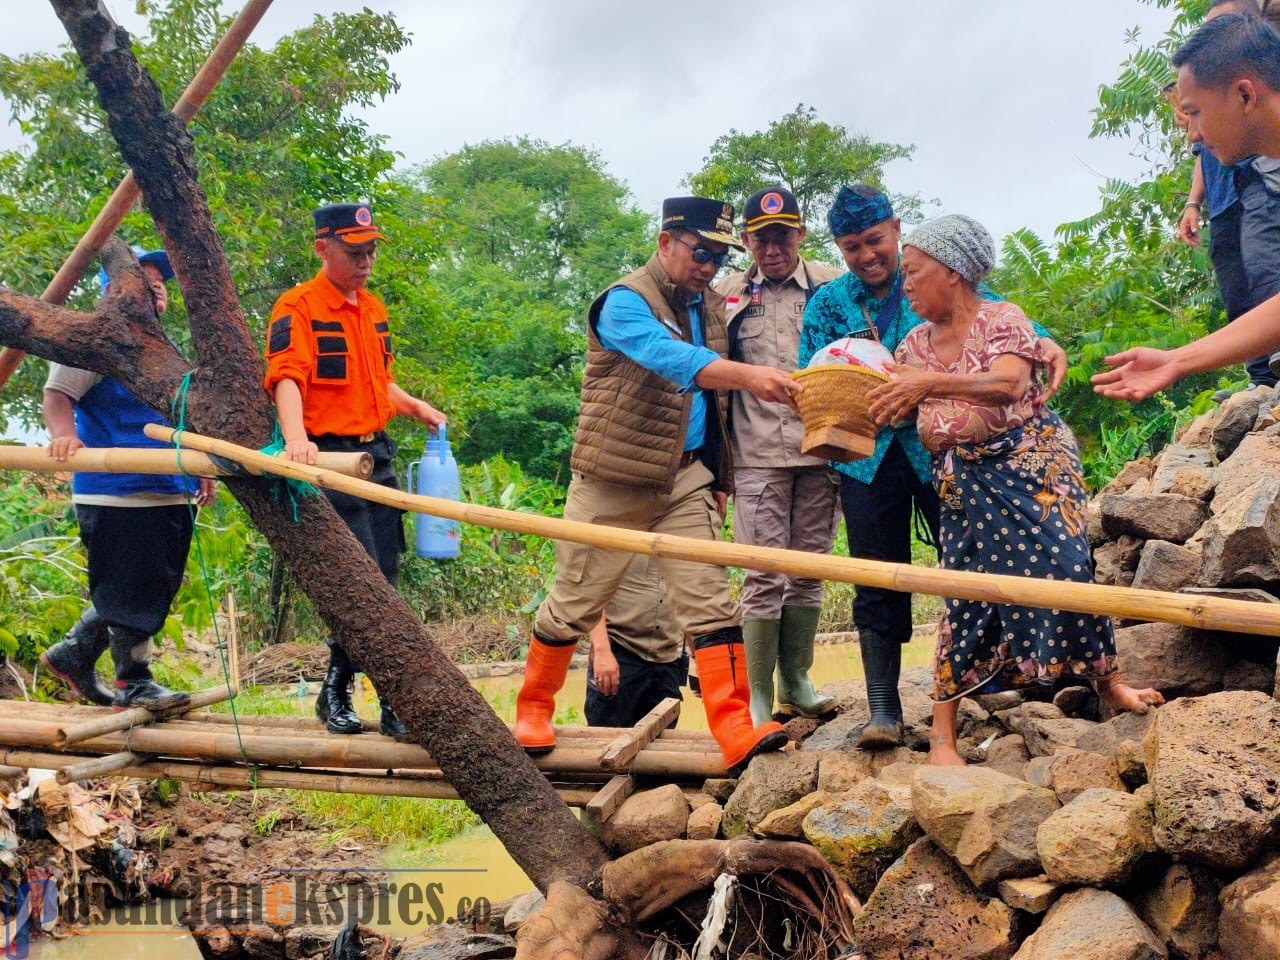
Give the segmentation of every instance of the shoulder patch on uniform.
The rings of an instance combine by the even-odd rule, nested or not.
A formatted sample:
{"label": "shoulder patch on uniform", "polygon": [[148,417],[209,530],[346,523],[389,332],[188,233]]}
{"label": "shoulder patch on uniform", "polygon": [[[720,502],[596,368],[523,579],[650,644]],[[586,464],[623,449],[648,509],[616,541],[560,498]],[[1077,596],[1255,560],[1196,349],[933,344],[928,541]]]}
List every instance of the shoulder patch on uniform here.
{"label": "shoulder patch on uniform", "polygon": [[284,315],[272,321],[269,328],[268,355],[275,354],[287,349],[291,344],[292,315]]}

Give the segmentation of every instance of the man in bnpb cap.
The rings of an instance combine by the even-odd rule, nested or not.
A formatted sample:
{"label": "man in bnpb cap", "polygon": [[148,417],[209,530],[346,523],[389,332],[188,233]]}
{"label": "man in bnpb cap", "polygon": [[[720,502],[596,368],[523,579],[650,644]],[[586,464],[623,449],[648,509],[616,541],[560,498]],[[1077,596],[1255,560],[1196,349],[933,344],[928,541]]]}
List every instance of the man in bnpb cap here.
{"label": "man in bnpb cap", "polygon": [[[879,187],[858,184],[841,187],[828,214],[828,227],[848,271],[816,292],[806,307],[800,341],[799,366],[806,366],[816,352],[837,339],[854,336],[878,340],[891,354],[911,330],[923,322],[903,295],[900,262],[901,223],[888,196]],[[840,495],[851,557],[910,564],[913,526],[920,539],[936,547],[941,506],[932,482],[929,455],[923,446],[913,420],[879,429],[873,454],[864,459],[832,464],[840,475]],[[912,638],[911,594],[881,588],[858,586],[852,609],[865,673],[870,718],[855,745],[868,750],[886,749],[902,743],[903,713],[898,688],[902,646]],[[1035,324],[1051,372],[1045,400],[1060,386],[1067,365],[1065,353],[1048,338],[1047,331]],[[992,290],[980,285],[979,294],[988,299],[997,299]]]}
{"label": "man in bnpb cap", "polygon": [[[193,504],[205,505],[213,500],[214,482],[186,476],[76,472],[72,481],[72,498],[85,551],[91,604],[65,638],[42,653],[41,662],[87,701],[104,706],[174,709],[188,702],[188,694],[167,689],[155,681],[150,669],[153,636],[161,629],[182,581],[194,525]],[[164,447],[168,445],[145,435],[143,427],[148,423],[169,424],[163,415],[139,401],[121,382],[101,374],[52,363],[44,389],[42,411],[51,439],[48,455],[61,462],[81,447]],[[166,251],[133,246],[158,315],[167,308],[166,282],[174,276]],[[109,648],[115,668],[115,693],[99,683],[95,662]],[[108,276],[103,270],[98,277],[104,297],[110,292]]]}
{"label": "man in bnpb cap", "polygon": [[[735,542],[826,554],[833,544],[838,524],[838,476],[823,459],[802,455],[803,422],[794,411],[780,404],[762,402],[748,392],[734,391],[730,398],[732,455],[734,464],[734,536]],[[806,231],[796,197],[782,186],[769,186],[755,192],[746,200],[741,238],[752,258],[747,268],[720,281],[715,288],[725,297],[731,359],[791,371],[795,370],[805,306],[822,285],[838,277],[843,271],[799,255]],[[778,705],[812,718],[831,710],[835,699],[817,694],[809,677],[823,593],[823,580],[747,569],[742,591],[742,627],[748,666],[751,714],[757,724],[773,717],[775,667]]]}
{"label": "man in bnpb cap", "polygon": [[[588,348],[565,519],[717,541],[733,479],[726,423],[728,390],[746,390],[766,402],[790,405],[798,386],[783,371],[729,360],[723,298],[709,286],[733,246],[740,249],[730,205],[704,197],[680,197],[664,200],[658,248],[645,265],[609,287],[592,302],[587,317]],[[749,709],[740,613],[730,596],[725,571],[720,566],[659,558],[661,573],[676,620],[694,649],[709,724],[730,771],[743,768],[754,754],[783,747],[788,739],[778,723],[753,724]],[[630,554],[580,544],[557,542],[557,581],[537,612],[516,713],[516,738],[531,752],[545,752],[555,746],[554,695],[561,687],[576,643],[597,624],[631,560]]]}
{"label": "man in bnpb cap", "polygon": [[[368,452],[374,459],[371,481],[393,489],[398,487],[392,461],[396,448],[384,429],[393,415],[416,418],[434,432],[447,418],[429,403],[411,396],[396,384],[392,372],[393,351],[387,311],[381,300],[366,289],[383,236],[375,224],[368,204],[336,202],[314,210],[314,250],[322,265],[316,276],[284,293],[276,302],[269,321],[265,388],[273,395],[288,459],[312,465],[318,451]],[[399,554],[406,548],[401,510],[327,489],[324,493],[392,585],[398,581]],[[354,710],[348,688],[357,669],[343,649],[340,638],[329,637],[330,663],[316,703],[316,712],[332,733],[356,734],[363,726]],[[380,730],[385,735],[406,739],[410,734],[389,705],[381,704]]]}

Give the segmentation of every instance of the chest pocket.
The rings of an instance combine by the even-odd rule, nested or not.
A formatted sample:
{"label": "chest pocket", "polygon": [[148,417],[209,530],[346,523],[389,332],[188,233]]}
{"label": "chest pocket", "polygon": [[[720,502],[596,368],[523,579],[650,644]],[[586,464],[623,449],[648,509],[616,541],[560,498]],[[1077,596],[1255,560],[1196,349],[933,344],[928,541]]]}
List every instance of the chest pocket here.
{"label": "chest pocket", "polygon": [[384,370],[389,368],[393,355],[392,346],[392,340],[389,331],[389,325],[387,321],[382,321],[375,324],[374,328],[378,335],[381,342]]}
{"label": "chest pocket", "polygon": [[741,340],[757,339],[766,329],[766,308],[762,305],[751,305],[744,309],[741,314],[738,323],[737,337]]}
{"label": "chest pocket", "polygon": [[329,383],[347,383],[349,378],[349,343],[341,321],[331,321],[311,320],[311,326],[315,339],[316,347],[315,380]]}

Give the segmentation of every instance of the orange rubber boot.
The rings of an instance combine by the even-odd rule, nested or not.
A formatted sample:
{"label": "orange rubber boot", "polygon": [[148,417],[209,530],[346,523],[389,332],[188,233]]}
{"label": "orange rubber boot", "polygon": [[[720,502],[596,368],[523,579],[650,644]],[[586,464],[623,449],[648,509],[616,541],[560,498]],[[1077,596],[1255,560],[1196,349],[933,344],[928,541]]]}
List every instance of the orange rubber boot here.
{"label": "orange rubber boot", "polygon": [[555,708],[554,697],[563,685],[577,643],[553,645],[532,634],[530,641],[522,686],[516,700],[515,737],[529,754],[547,753],[555,747],[556,738],[552,720]]}
{"label": "orange rubber boot", "polygon": [[703,703],[710,729],[720,746],[725,765],[731,777],[738,776],[756,754],[781,749],[788,743],[789,738],[779,723],[771,720],[757,726],[753,725],[749,704],[749,688],[745,650],[739,634],[738,642],[713,645],[695,649]]}

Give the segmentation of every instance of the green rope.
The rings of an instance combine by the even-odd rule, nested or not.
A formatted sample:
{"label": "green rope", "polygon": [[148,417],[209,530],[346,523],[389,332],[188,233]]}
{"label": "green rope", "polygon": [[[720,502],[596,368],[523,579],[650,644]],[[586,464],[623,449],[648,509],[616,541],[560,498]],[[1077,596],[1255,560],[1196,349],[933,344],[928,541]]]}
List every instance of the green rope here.
{"label": "green rope", "polygon": [[[238,717],[227,655],[226,645],[221,636],[217,620],[217,609],[210,584],[210,576],[203,549],[203,538],[198,522],[198,508],[190,492],[187,493],[187,505],[192,519],[193,539],[196,546],[198,564],[205,593],[226,688],[231,695],[228,699],[241,758],[249,768],[251,789],[257,789],[257,769],[249,760],[244,745]],[[187,399],[194,371],[190,371],[182,380],[171,404],[171,418],[175,426],[173,444],[177,453],[178,467],[183,476],[189,476],[182,464],[181,434],[185,430]]]}
{"label": "green rope", "polygon": [[[270,480],[269,488],[274,501],[280,502],[287,497],[295,523],[299,522],[298,511],[298,500],[321,496],[320,490],[309,482],[274,475]],[[276,456],[284,452],[285,442],[278,420],[273,426],[272,441],[258,451],[268,456]]]}

